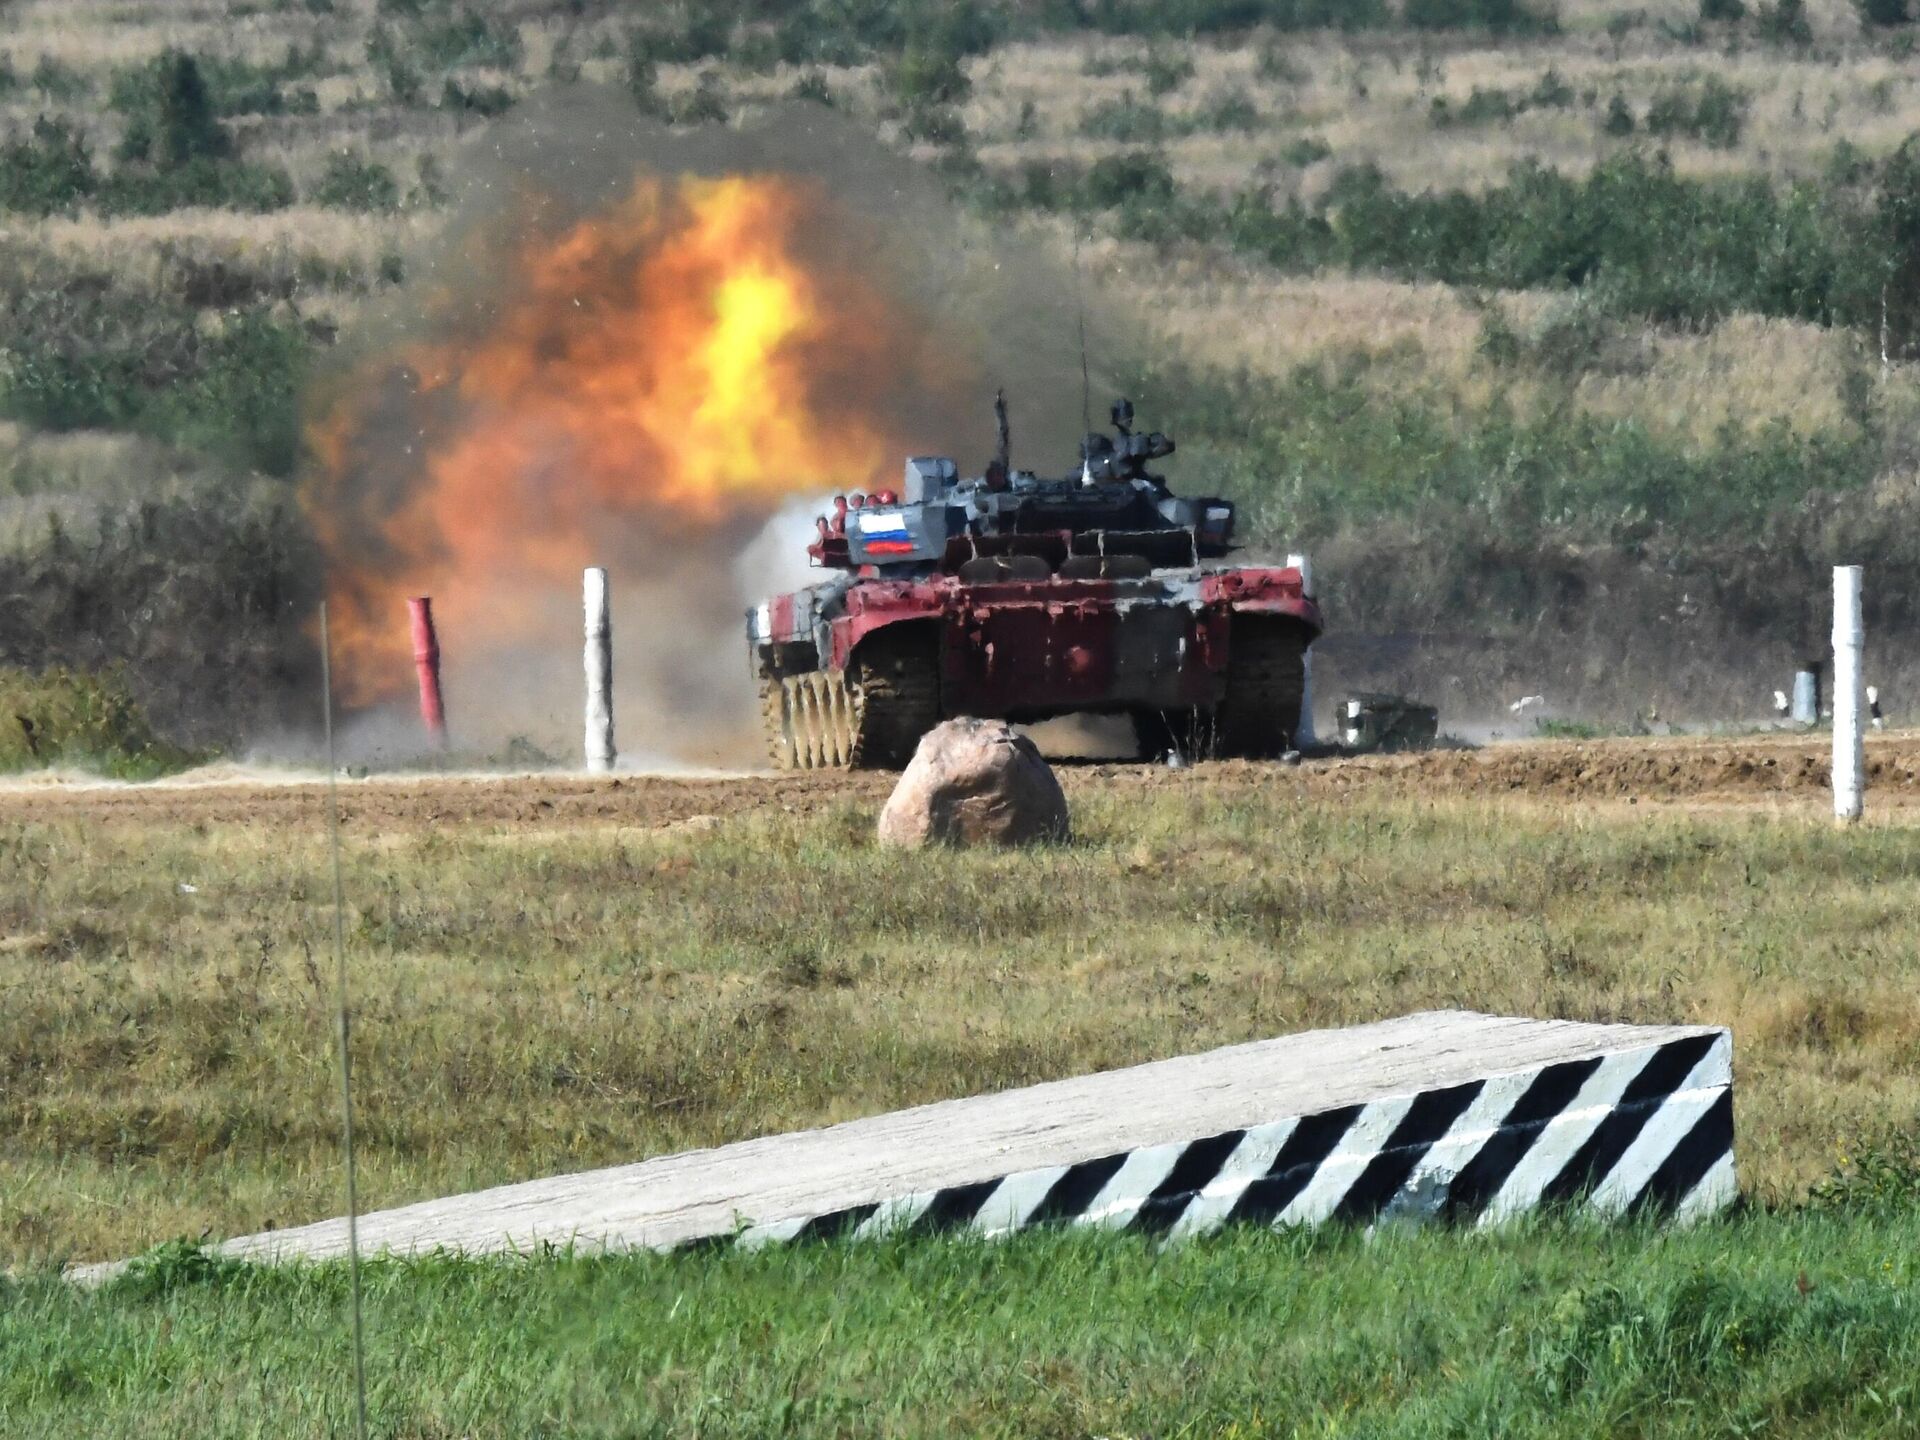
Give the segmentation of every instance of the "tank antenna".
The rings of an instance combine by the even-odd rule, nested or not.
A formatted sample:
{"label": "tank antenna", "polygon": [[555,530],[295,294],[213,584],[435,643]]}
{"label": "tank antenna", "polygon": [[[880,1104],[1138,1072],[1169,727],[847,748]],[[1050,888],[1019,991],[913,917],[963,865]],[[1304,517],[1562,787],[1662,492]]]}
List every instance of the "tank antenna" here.
{"label": "tank antenna", "polygon": [[1076,230],[1074,241],[1072,262],[1074,288],[1077,316],[1080,365],[1082,373],[1082,409],[1083,435],[1090,431],[1090,385],[1087,356],[1084,300],[1082,295],[1079,258],[1080,238]]}

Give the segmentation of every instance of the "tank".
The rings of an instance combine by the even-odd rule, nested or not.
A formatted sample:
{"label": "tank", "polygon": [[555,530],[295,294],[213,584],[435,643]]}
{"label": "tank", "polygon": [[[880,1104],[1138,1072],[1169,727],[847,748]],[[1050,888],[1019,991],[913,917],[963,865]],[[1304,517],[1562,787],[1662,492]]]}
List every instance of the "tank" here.
{"label": "tank", "polygon": [[1078,712],[1127,715],[1148,758],[1264,758],[1287,752],[1300,721],[1307,652],[1323,625],[1297,568],[1225,563],[1234,547],[1235,507],[1223,499],[1177,497],[1151,466],[1176,450],[1166,434],[1136,432],[1127,400],[1112,407],[1113,431],[1086,434],[1076,469],[1051,479],[1011,465],[1005,401],[996,396],[998,447],[982,476],[964,479],[948,457],[908,458],[899,489],[836,497],[807,550],[814,565],[834,573],[819,583],[768,599],[748,614],[748,638],[772,760],[782,769],[903,768],[926,732],[947,717],[966,715],[1028,723]]}

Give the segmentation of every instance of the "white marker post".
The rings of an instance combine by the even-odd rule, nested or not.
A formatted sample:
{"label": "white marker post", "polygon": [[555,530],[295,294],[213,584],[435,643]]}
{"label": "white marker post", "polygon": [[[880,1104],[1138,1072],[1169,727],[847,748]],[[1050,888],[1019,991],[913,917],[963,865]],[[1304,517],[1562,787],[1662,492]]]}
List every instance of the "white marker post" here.
{"label": "white marker post", "polygon": [[1833,572],[1833,743],[1832,780],[1836,818],[1843,822],[1857,822],[1863,814],[1864,764],[1862,721],[1864,706],[1863,668],[1862,566],[1837,566]]}
{"label": "white marker post", "polygon": [[585,723],[585,751],[588,772],[605,774],[613,769],[615,756],[614,726],[611,695],[612,661],[608,575],[606,569],[592,566],[584,571],[585,648],[584,655],[586,690]]}
{"label": "white marker post", "polygon": [[[1313,699],[1311,674],[1312,656],[1310,648],[1302,659],[1302,675],[1301,710],[1292,743],[1296,750],[1316,745],[1313,717]],[[1287,566],[1300,571],[1303,594],[1311,599],[1314,591],[1310,556],[1291,553],[1287,558]]]}

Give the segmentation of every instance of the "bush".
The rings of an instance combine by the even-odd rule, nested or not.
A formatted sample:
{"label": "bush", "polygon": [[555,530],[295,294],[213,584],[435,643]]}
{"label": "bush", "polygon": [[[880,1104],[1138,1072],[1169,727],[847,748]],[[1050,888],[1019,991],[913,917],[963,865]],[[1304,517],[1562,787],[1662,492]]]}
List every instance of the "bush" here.
{"label": "bush", "polygon": [[101,674],[120,684],[150,720],[153,731],[183,746],[227,745],[268,728],[309,720],[316,680],[313,648],[301,628],[316,599],[320,560],[299,511],[282,484],[209,477],[165,499],[149,499],[106,511],[84,531],[53,525],[0,543],[0,592],[8,596],[9,624],[0,627],[0,664],[39,674],[62,667],[78,675]]}
{"label": "bush", "polygon": [[832,107],[835,103],[834,93],[824,74],[816,70],[806,72],[796,79],[789,92],[790,98]]}
{"label": "bush", "polygon": [[[1259,190],[1251,190],[1196,224],[1285,269],[1305,270],[1332,265],[1463,285],[1509,288],[1592,287],[1611,313],[1636,315],[1660,323],[1707,323],[1738,310],[1837,324],[1878,324],[1880,294],[1904,256],[1920,257],[1920,229],[1912,247],[1892,234],[1906,201],[1881,199],[1870,212],[1861,200],[1806,181],[1775,189],[1763,180],[1683,179],[1664,160],[1629,154],[1609,160],[1577,180],[1529,163],[1516,167],[1504,184],[1480,193],[1432,191],[1412,196],[1395,190],[1373,167],[1343,169],[1313,211],[1294,203],[1277,212]],[[1905,164],[1898,155],[1886,164],[1882,196],[1908,195]],[[1920,197],[1919,167],[1910,193]]]}
{"label": "bush", "polygon": [[1102,157],[1088,169],[1078,189],[1077,202],[1092,209],[1108,209],[1142,201],[1164,204],[1176,198],[1176,187],[1171,173],[1162,157],[1143,151],[1131,151]]}
{"label": "bush", "polygon": [[42,117],[35,122],[29,136],[12,135],[0,148],[0,210],[43,216],[74,209],[94,193],[100,181],[81,133],[66,122]]}
{"label": "bush", "polygon": [[953,52],[916,46],[908,48],[886,72],[884,78],[889,90],[900,103],[909,109],[956,104],[966,99],[971,91],[971,84],[961,65],[961,57]]}
{"label": "bush", "polygon": [[77,102],[87,95],[91,88],[85,76],[78,71],[47,55],[42,55],[29,77],[28,84],[46,100],[66,104]]}
{"label": "bush", "polygon": [[123,161],[143,161],[164,169],[180,169],[198,160],[223,158],[232,152],[232,140],[219,118],[197,58],[189,54],[172,49],[159,56],[152,66],[116,87],[110,102],[126,114],[126,127],[116,154]]}
{"label": "bush", "polygon": [[445,82],[440,103],[441,110],[493,118],[505,113],[517,102],[513,93],[502,85],[464,85],[450,77]]}
{"label": "bush", "polygon": [[304,330],[259,309],[244,311],[210,334],[191,309],[77,287],[64,291],[31,290],[15,295],[0,314],[5,327],[0,356],[0,414],[50,430],[125,429],[193,447],[236,464],[278,475],[291,474],[300,454],[298,394],[309,356]]}
{"label": "bush", "polygon": [[417,104],[421,98],[423,82],[419,72],[402,54],[399,41],[394,32],[384,26],[375,26],[365,44],[369,65],[386,80],[390,99],[397,105],[410,106]]}
{"label": "bush", "polygon": [[1712,148],[1729,149],[1737,147],[1743,129],[1747,105],[1746,97],[1716,78],[1709,78],[1698,92],[1671,90],[1657,95],[1650,105],[1646,119],[1648,132],[1660,137],[1685,136],[1698,139]]}
{"label": "bush", "polygon": [[1259,111],[1250,97],[1243,90],[1231,89],[1211,97],[1195,116],[1199,127],[1216,132],[1250,132],[1261,128],[1262,121]]}
{"label": "bush", "polygon": [[717,76],[710,72],[702,76],[696,88],[673,107],[672,118],[676,124],[726,124],[728,114]]}
{"label": "bush", "polygon": [[0,665],[0,773],[61,767],[83,768],[121,779],[146,779],[186,767],[203,757],[160,740],[130,693],[125,674],[118,667],[96,675],[82,674],[57,666],[40,674]]}
{"label": "bush", "polygon": [[1160,142],[1183,130],[1153,103],[1138,101],[1131,92],[1125,92],[1119,97],[1098,103],[1082,114],[1078,129],[1087,138],[1135,144]]}
{"label": "bush", "polygon": [[412,49],[429,69],[447,70],[469,66],[514,71],[523,56],[518,29],[508,20],[492,20],[472,10],[461,10],[444,18],[425,22],[411,29]]}
{"label": "bush", "polygon": [[1906,25],[1912,20],[1907,0],[1854,0],[1855,8],[1859,15],[1863,26],[1870,28],[1882,28]]}
{"label": "bush", "polygon": [[261,214],[293,205],[296,195],[290,176],[280,167],[201,158],[172,169],[121,168],[103,181],[98,192],[98,206],[107,213],[153,215],[189,207],[222,208]]}
{"label": "bush", "polygon": [[1527,34],[1552,33],[1558,29],[1557,21],[1550,15],[1533,11],[1519,0],[1406,0],[1403,12],[1404,22],[1417,30],[1472,30],[1498,34]]}
{"label": "bush", "polygon": [[660,116],[665,115],[665,104],[658,91],[657,65],[644,45],[637,42],[630,42],[626,68],[626,84],[630,96],[642,114]]}
{"label": "bush", "polygon": [[1332,147],[1323,137],[1315,135],[1305,135],[1292,140],[1282,152],[1282,158],[1289,164],[1302,169],[1331,157],[1333,153]]}
{"label": "bush", "polygon": [[[315,113],[319,104],[311,88],[288,90],[285,82],[315,72],[323,62],[324,53],[317,43],[310,49],[291,46],[279,64],[263,65],[242,59],[202,55],[191,55],[211,112],[216,117],[256,114]],[[160,106],[167,86],[175,82],[168,75],[177,52],[168,52],[145,64],[116,71],[109,87],[108,106],[131,119],[152,115]]]}
{"label": "bush", "polygon": [[1488,90],[1475,86],[1466,101],[1456,110],[1444,96],[1435,96],[1430,105],[1430,122],[1437,127],[1503,122],[1535,108],[1567,108],[1574,103],[1575,93],[1556,69],[1550,67],[1529,91]]}
{"label": "bush", "polygon": [[1699,20],[1704,23],[1735,23],[1745,18],[1746,10],[1744,0],[1699,0]]}
{"label": "bush", "polygon": [[1149,94],[1157,97],[1171,93],[1179,88],[1195,74],[1195,67],[1190,57],[1181,52],[1169,53],[1155,51],[1149,53],[1145,61],[1144,70]]}
{"label": "bush", "polygon": [[1782,45],[1806,46],[1812,43],[1813,35],[1803,0],[1773,0],[1773,3],[1761,5],[1756,13],[1756,31],[1763,40]]}
{"label": "bush", "polygon": [[330,154],[322,175],[309,198],[312,204],[333,208],[375,212],[392,212],[399,207],[399,186],[390,168],[351,151],[341,150]]}
{"label": "bush", "polygon": [[656,63],[692,63],[727,54],[733,23],[726,7],[710,4],[680,3],[660,6],[649,22],[630,36],[629,52],[643,52]]}
{"label": "bush", "polygon": [[1611,97],[1602,127],[1606,134],[1618,137],[1630,135],[1636,130],[1636,121],[1633,113],[1622,95],[1616,93]]}
{"label": "bush", "polygon": [[1920,1137],[1895,1131],[1880,1140],[1857,1145],[1851,1153],[1843,1154],[1835,1171],[1812,1188],[1809,1195],[1809,1206],[1820,1212],[1858,1214],[1908,1213],[1920,1207]]}
{"label": "bush", "polygon": [[[1858,494],[1864,505],[1882,454],[1873,441],[1853,435],[1800,436],[1783,425],[1754,436],[1730,435],[1702,448],[1666,441],[1638,423],[1545,405],[1524,419],[1496,403],[1467,413],[1381,388],[1365,354],[1301,367],[1282,379],[1195,375],[1169,367],[1133,383],[1138,392],[1163,396],[1157,407],[1182,414],[1181,450],[1197,457],[1208,490],[1245,503],[1253,526],[1265,512],[1292,537],[1326,537],[1351,526],[1394,520],[1423,524],[1449,514],[1464,548],[1447,562],[1465,578],[1477,569],[1466,536],[1493,533],[1520,549],[1548,545],[1555,537],[1639,553],[1656,544],[1675,556],[1743,546],[1748,570],[1760,560],[1777,572],[1778,556],[1765,542],[1794,547],[1769,531],[1781,511],[1818,492],[1829,509],[1818,523],[1827,524],[1843,495]],[[1607,333],[1600,317],[1576,312],[1547,320],[1537,335],[1565,326],[1595,343]],[[1789,600],[1783,596],[1758,603],[1785,623]],[[1489,337],[1511,328],[1489,311],[1482,338]],[[1906,522],[1889,516],[1882,534],[1896,538]]]}

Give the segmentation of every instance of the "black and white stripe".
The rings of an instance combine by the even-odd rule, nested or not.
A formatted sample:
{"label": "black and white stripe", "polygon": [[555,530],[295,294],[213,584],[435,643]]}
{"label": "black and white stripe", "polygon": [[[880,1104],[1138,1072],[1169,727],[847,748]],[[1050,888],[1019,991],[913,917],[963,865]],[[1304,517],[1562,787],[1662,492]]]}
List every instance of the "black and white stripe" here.
{"label": "black and white stripe", "polygon": [[1640,1049],[1581,1059],[1069,1164],[1034,1169],[831,1212],[752,1225],[716,1240],[751,1247],[817,1238],[971,1230],[990,1237],[1037,1224],[1071,1223],[1185,1239],[1233,1222],[1290,1225],[1427,1217],[1483,1226],[1542,1206],[1579,1207],[1605,1215],[1661,1214],[1682,1222],[1718,1210],[1734,1199],[1730,1035],[1715,1030]]}

